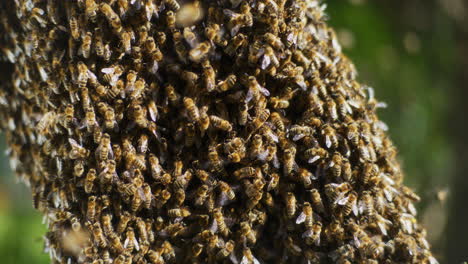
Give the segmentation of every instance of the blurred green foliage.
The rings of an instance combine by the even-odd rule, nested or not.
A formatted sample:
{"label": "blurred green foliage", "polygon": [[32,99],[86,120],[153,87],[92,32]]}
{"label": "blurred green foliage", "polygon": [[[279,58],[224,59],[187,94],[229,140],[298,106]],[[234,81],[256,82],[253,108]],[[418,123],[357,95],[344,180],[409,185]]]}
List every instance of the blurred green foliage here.
{"label": "blurred green foliage", "polygon": [[[406,175],[405,182],[423,196],[420,205],[420,218],[424,218],[425,212],[430,208],[432,220],[435,207],[438,212],[439,222],[426,224],[431,241],[438,259],[443,260],[443,237],[441,233],[446,221],[446,207],[435,204],[435,193],[450,184],[453,150],[447,138],[446,123],[450,93],[445,92],[454,84],[452,69],[455,65],[455,45],[451,20],[433,3],[429,4],[423,0],[425,6],[409,5],[413,10],[402,10],[408,6],[400,6],[401,10],[391,9],[391,5],[382,1],[369,1],[363,4],[355,4],[365,0],[356,1],[329,0],[327,11],[330,17],[329,23],[334,27],[341,41],[344,51],[355,64],[360,74],[359,80],[375,89],[377,98],[389,104],[387,109],[380,110],[380,117],[389,127],[389,133],[400,151],[400,155]],[[31,208],[31,198],[24,184],[15,184],[14,177],[9,170],[6,158],[1,158],[0,179],[0,255],[1,263],[27,263],[31,264],[48,263],[48,256],[43,251],[42,237],[46,231],[41,216]],[[425,15],[414,15],[419,13],[429,13]]]}

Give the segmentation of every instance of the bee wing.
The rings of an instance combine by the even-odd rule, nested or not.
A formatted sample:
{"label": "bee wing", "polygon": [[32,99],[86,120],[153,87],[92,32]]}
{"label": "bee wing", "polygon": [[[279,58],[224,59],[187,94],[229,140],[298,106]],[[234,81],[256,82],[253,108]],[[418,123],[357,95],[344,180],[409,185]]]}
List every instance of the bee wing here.
{"label": "bee wing", "polygon": [[344,205],[348,202],[349,198],[349,196],[346,196],[346,197],[339,199],[338,199],[334,202],[337,203],[339,205]]}
{"label": "bee wing", "polygon": [[267,149],[265,150],[260,152],[257,156],[258,159],[262,161],[265,161],[269,153],[269,150]]}
{"label": "bee wing", "polygon": [[266,96],[270,96],[270,94],[269,90],[259,85],[258,84],[258,88],[261,93]]}
{"label": "bee wing", "polygon": [[332,144],[330,136],[326,135],[325,140],[326,138],[326,144],[327,148],[330,148]]}
{"label": "bee wing", "polygon": [[111,68],[103,68],[102,67],[101,72],[105,74],[109,74],[114,73],[115,69],[114,67],[109,67]]}
{"label": "bee wing", "polygon": [[218,225],[216,220],[213,220],[213,222],[211,226],[210,227],[210,231],[214,233],[216,233],[216,232],[218,229]]}
{"label": "bee wing", "polygon": [[317,155],[313,157],[308,160],[308,163],[313,163],[321,158],[320,157],[320,156]]}
{"label": "bee wing", "polygon": [[387,231],[386,226],[382,221],[377,221],[377,224],[382,234],[385,236],[387,235]]}
{"label": "bee wing", "polygon": [[245,101],[247,104],[253,97],[253,91],[250,89],[249,89],[246,96]]}
{"label": "bee wing", "polygon": [[275,154],[273,158],[273,166],[277,169],[279,169],[280,165],[279,159],[278,158],[276,154]]}
{"label": "bee wing", "polygon": [[88,78],[95,80],[97,80],[97,79],[96,75],[91,71],[90,70],[86,71],[88,72]]}
{"label": "bee wing", "polygon": [[78,144],[77,141],[71,138],[69,138],[69,142],[73,149],[74,148],[81,148],[81,145]]}
{"label": "bee wing", "polygon": [[295,134],[297,135],[293,136],[293,141],[297,141],[305,137],[305,134]]}
{"label": "bee wing", "polygon": [[240,263],[241,264],[249,264],[249,262],[248,258],[244,255],[242,258],[242,259]]}
{"label": "bee wing", "polygon": [[302,238],[310,237],[314,234],[313,233],[312,229],[310,229],[306,230],[302,235]]}
{"label": "bee wing", "polygon": [[306,219],[306,214],[304,212],[300,212],[302,213],[297,217],[296,222],[296,224],[300,224],[304,222]]}
{"label": "bee wing", "polygon": [[229,258],[233,264],[238,264],[239,262],[237,258],[234,253],[233,251],[229,256]]}
{"label": "bee wing", "polygon": [[355,216],[358,216],[359,215],[359,211],[357,205],[357,203],[354,203],[352,207],[352,210]]}
{"label": "bee wing", "polygon": [[261,69],[264,70],[271,64],[271,60],[269,56],[265,55],[263,55],[263,58],[261,64]]}
{"label": "bee wing", "polygon": [[219,206],[223,206],[227,204],[227,202],[228,204],[230,200],[229,199],[225,193],[220,193],[218,200],[218,204]]}

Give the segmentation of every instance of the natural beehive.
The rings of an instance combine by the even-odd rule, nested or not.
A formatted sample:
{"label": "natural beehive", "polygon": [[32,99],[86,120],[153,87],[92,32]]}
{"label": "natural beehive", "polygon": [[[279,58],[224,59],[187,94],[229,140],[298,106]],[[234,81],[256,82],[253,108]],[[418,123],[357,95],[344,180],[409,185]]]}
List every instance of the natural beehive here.
{"label": "natural beehive", "polygon": [[334,32],[326,24],[322,5],[313,0],[225,0],[213,1],[139,0],[75,1],[43,0],[18,0],[1,2],[1,48],[4,59],[10,61],[11,79],[1,85],[0,108],[13,169],[32,189],[34,206],[46,215],[49,229],[46,239],[46,249],[55,263],[413,263],[434,263],[423,229],[417,223],[413,203],[420,198],[403,185],[395,148],[385,133],[386,127],[376,116],[376,109],[384,105],[374,98],[372,89],[358,84],[354,67],[342,54]]}

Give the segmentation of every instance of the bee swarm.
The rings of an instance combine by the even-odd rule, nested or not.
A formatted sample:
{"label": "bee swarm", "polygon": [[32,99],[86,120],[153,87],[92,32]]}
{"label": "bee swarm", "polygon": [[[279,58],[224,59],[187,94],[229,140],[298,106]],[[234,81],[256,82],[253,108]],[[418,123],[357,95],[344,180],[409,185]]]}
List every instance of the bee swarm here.
{"label": "bee swarm", "polygon": [[325,22],[324,6],[313,0],[202,0],[193,2],[177,0],[73,0],[9,0],[0,2],[0,45],[2,58],[11,71],[0,91],[0,109],[3,129],[6,133],[12,169],[32,190],[34,207],[45,215],[50,230],[45,237],[46,249],[54,263],[436,263],[425,237],[425,231],[417,222],[414,204],[420,198],[402,183],[402,173],[396,158],[396,150],[386,134],[386,126],[376,117],[376,109],[385,105],[374,98],[373,89],[357,83],[355,67],[342,53],[334,32]]}

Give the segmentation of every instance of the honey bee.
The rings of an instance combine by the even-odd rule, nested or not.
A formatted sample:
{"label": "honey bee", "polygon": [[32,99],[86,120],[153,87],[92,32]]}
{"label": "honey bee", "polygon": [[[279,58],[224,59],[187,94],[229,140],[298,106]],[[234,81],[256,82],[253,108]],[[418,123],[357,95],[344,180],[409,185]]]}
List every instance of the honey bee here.
{"label": "honey bee", "polygon": [[195,47],[190,50],[188,56],[189,54],[189,59],[193,61],[194,62],[198,63],[207,56],[210,50],[211,50],[211,46],[210,42],[206,41],[199,44]]}
{"label": "honey bee", "polygon": [[100,143],[97,149],[96,150],[96,154],[99,160],[103,161],[107,161],[109,157],[110,158],[113,158],[113,151],[112,151],[110,135],[106,133],[101,137]]}
{"label": "honey bee", "polygon": [[234,200],[236,196],[235,193],[228,183],[221,181],[219,181],[218,184],[220,191],[219,205],[225,205],[226,203],[226,201],[230,201]]}
{"label": "honey bee", "polygon": [[255,244],[257,240],[256,234],[252,229],[249,223],[244,221],[240,223],[240,230],[241,236],[245,238],[248,244]]}
{"label": "honey bee", "polygon": [[70,139],[68,140],[71,147],[71,150],[68,155],[70,159],[79,159],[88,157],[90,153],[90,151],[85,148],[73,139],[72,138],[68,138]]}
{"label": "honey bee", "polygon": [[196,191],[195,204],[196,205],[200,206],[205,203],[206,200],[209,194],[209,189],[208,185],[204,184],[199,187],[198,187]]}
{"label": "honey bee", "polygon": [[200,118],[198,123],[200,128],[201,135],[203,136],[205,131],[207,130],[210,125],[210,119],[207,113],[208,109],[208,107],[206,106],[204,106],[200,108]]}
{"label": "honey bee", "polygon": [[107,247],[107,241],[104,235],[99,222],[97,222],[93,224],[93,234],[95,243],[100,247],[103,248]]}
{"label": "honey bee", "polygon": [[356,216],[358,213],[358,209],[356,204],[357,198],[357,193],[354,191],[353,191],[345,197],[338,201],[336,203],[343,206],[343,210],[342,212],[344,216],[347,216],[353,211]]}
{"label": "honey bee", "polygon": [[223,81],[218,82],[217,87],[220,92],[224,92],[229,90],[232,88],[233,88],[237,81],[237,79],[236,75],[232,74],[228,76],[227,75],[226,79],[222,80]]}
{"label": "honey bee", "polygon": [[289,101],[285,99],[281,98],[274,96],[276,97],[271,97],[269,100],[269,104],[270,104],[272,108],[277,109],[284,109],[289,107]]}
{"label": "honey bee", "polygon": [[310,229],[309,229],[303,233],[302,237],[305,238],[305,242],[309,245],[314,244],[317,246],[321,245],[320,244],[320,238],[322,230],[322,223],[318,221],[317,221],[312,224],[312,228]]}
{"label": "honey bee", "polygon": [[123,48],[125,52],[125,53],[129,54],[131,50],[131,45],[132,37],[130,33],[128,32],[124,32],[120,35],[121,41],[121,43]]}
{"label": "honey bee", "polygon": [[191,213],[189,209],[184,207],[185,208],[176,208],[168,210],[168,216],[174,218],[183,218],[187,217],[191,215]]}
{"label": "honey bee", "polygon": [[96,178],[96,170],[94,169],[90,169],[86,175],[86,176],[84,184],[84,189],[86,193],[91,193],[93,190],[94,186],[94,182]]}
{"label": "honey bee", "polygon": [[73,14],[69,20],[70,33],[72,37],[74,40],[78,40],[78,39],[80,35],[80,31],[78,19],[76,16],[76,14]]}
{"label": "honey bee", "polygon": [[271,33],[265,33],[264,37],[266,42],[274,48],[278,50],[282,50],[284,47],[284,46],[280,38],[275,35]]}
{"label": "honey bee", "polygon": [[342,199],[351,189],[351,187],[349,183],[345,182],[340,184],[332,183],[325,185],[325,192],[331,202],[335,203]]}
{"label": "honey bee", "polygon": [[298,167],[298,166],[295,160],[296,150],[296,148],[292,147],[289,148],[284,150],[283,159],[283,166],[284,172],[286,175],[290,175],[292,172],[293,171],[297,171]]}
{"label": "honey bee", "polygon": [[220,117],[213,115],[209,115],[210,123],[214,128],[228,132],[229,132],[232,130],[232,126],[230,122]]}
{"label": "honey bee", "polygon": [[363,184],[368,184],[371,178],[372,178],[378,175],[379,173],[379,169],[377,165],[375,164],[369,163],[365,163],[363,168],[362,175],[362,180]]}
{"label": "honey bee", "polygon": [[146,109],[144,108],[140,105],[134,105],[133,108],[133,116],[135,124],[136,124],[140,127],[145,128],[147,127],[149,122],[146,117]]}
{"label": "honey bee", "polygon": [[296,203],[296,198],[292,192],[288,192],[286,195],[285,199],[286,209],[286,215],[289,217],[287,218],[291,218],[295,215],[297,206]]}
{"label": "honey bee", "polygon": [[195,104],[192,98],[186,97],[185,96],[183,100],[189,119],[193,122],[197,122],[200,118],[200,116],[198,108]]}
{"label": "honey bee", "polygon": [[140,246],[137,239],[136,238],[134,230],[132,227],[128,227],[127,229],[126,236],[123,247],[125,248],[127,252],[132,252],[135,248],[138,252],[140,250]]}
{"label": "honey bee", "polygon": [[92,34],[91,32],[87,32],[85,36],[83,38],[81,46],[81,53],[84,58],[89,58],[91,49],[92,39]]}
{"label": "honey bee", "polygon": [[159,112],[158,114],[158,110],[156,104],[152,99],[148,104],[147,109],[148,107],[148,112],[151,119],[151,121],[156,122],[158,118]]}
{"label": "honey bee", "polygon": [[213,211],[213,217],[215,222],[216,220],[216,228],[219,233],[225,237],[230,233],[230,231],[227,226],[225,222],[225,221],[221,208],[215,208]]}
{"label": "honey bee", "polygon": [[120,234],[121,233],[126,229],[128,224],[132,219],[132,217],[130,213],[126,211],[124,211],[120,216],[120,217],[119,221],[117,225],[116,232]]}
{"label": "honey bee", "polygon": [[109,214],[103,214],[101,217],[102,227],[105,235],[106,234],[108,236],[112,233],[114,232],[111,220],[112,220],[112,216]]}
{"label": "honey bee", "polygon": [[177,92],[176,93],[175,87],[169,84],[165,86],[166,93],[169,101],[174,103],[175,102],[179,100],[180,96]]}
{"label": "honey bee", "polygon": [[289,134],[293,136],[292,140],[295,141],[297,141],[307,136],[312,136],[315,130],[311,127],[307,126],[293,125],[289,130]]}
{"label": "honey bee", "polygon": [[180,4],[176,1],[178,0],[164,0],[164,4],[170,9],[174,11],[178,11],[180,8]]}
{"label": "honey bee", "polygon": [[267,69],[270,65],[276,68],[279,67],[279,61],[275,54],[275,53],[272,47],[271,46],[267,46],[265,49],[263,57],[260,68],[263,70]]}
{"label": "honey bee", "polygon": [[338,116],[336,104],[334,100],[330,99],[326,101],[326,103],[327,113],[329,118],[334,121],[338,119]]}
{"label": "honey bee", "polygon": [[225,51],[228,55],[233,56],[234,56],[238,49],[247,45],[248,45],[248,40],[247,36],[241,33],[239,33],[233,37],[229,43],[225,48]]}
{"label": "honey bee", "polygon": [[255,117],[252,121],[251,126],[253,131],[255,131],[264,125],[264,124],[268,119],[270,116],[270,112],[268,109],[264,108],[259,108],[261,109],[256,109],[256,113]]}
{"label": "honey bee", "polygon": [[257,172],[255,168],[251,167],[244,167],[235,171],[234,170],[234,175],[237,179],[252,178],[256,176]]}
{"label": "honey bee", "polygon": [[95,23],[97,14],[98,6],[95,1],[96,0],[86,0],[85,3],[85,14],[87,19]]}
{"label": "honey bee", "polygon": [[369,191],[363,191],[358,205],[359,213],[364,215],[370,217],[374,215],[374,201]]}
{"label": "honey bee", "polygon": [[324,136],[325,140],[325,144],[327,148],[329,148],[334,147],[332,148],[337,148],[338,144],[338,139],[336,135],[335,131],[332,127],[328,125],[324,125],[323,129],[322,130],[322,135]]}
{"label": "honey bee", "polygon": [[114,11],[109,4],[105,3],[101,3],[100,8],[101,11],[107,19],[116,32],[120,32],[122,30],[122,26],[121,21],[119,17]]}
{"label": "honey bee", "polygon": [[93,222],[95,217],[96,211],[96,197],[94,196],[90,196],[88,199],[87,207],[87,211],[86,216],[87,214],[87,219]]}
{"label": "honey bee", "polygon": [[151,174],[154,179],[158,179],[160,178],[162,173],[163,173],[163,170],[159,162],[159,159],[152,153],[150,153],[149,157],[149,161],[151,172]]}
{"label": "honey bee", "polygon": [[[248,102],[254,99],[255,103],[259,101],[260,94],[262,94],[265,96],[269,96],[270,94],[269,90],[268,90],[260,85],[257,80],[254,76],[249,76],[247,81],[248,91],[245,101]],[[270,110],[264,109],[268,111]]]}
{"label": "honey bee", "polygon": [[219,260],[227,257],[234,251],[235,245],[233,240],[230,240],[226,242],[223,248],[220,249],[216,255],[216,258]]}
{"label": "honey bee", "polygon": [[164,260],[161,255],[158,251],[150,250],[149,250],[147,255],[149,260],[152,264],[159,264],[164,263]]}

